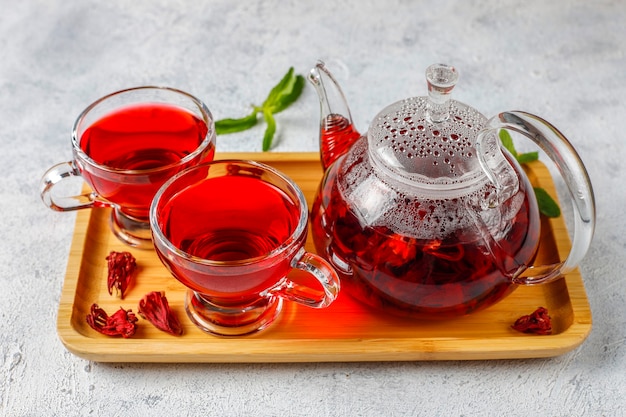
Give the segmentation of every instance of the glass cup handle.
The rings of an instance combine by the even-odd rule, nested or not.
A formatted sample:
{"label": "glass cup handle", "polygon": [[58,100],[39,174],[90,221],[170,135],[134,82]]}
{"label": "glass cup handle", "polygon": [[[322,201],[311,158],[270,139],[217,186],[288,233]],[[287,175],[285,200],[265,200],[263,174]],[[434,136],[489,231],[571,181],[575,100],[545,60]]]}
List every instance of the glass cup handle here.
{"label": "glass cup handle", "polygon": [[[65,196],[61,197],[53,195],[53,190],[56,185],[69,178],[82,177],[79,170],[73,162],[64,162],[51,167],[43,176],[40,182],[40,195],[45,205],[54,210],[59,211],[68,211],[95,207],[98,200],[97,196],[94,192],[90,192],[73,196]],[[106,204],[101,204],[98,206],[103,206]]]}
{"label": "glass cup handle", "polygon": [[340,288],[339,278],[336,272],[327,261],[315,254],[305,251],[303,247],[292,261],[292,266],[296,269],[303,271],[311,275],[320,284],[320,288],[313,288],[309,285],[298,283],[287,278],[283,279],[279,284],[268,292],[274,295],[277,295],[285,299],[314,308],[321,308],[329,306],[336,298],[339,292]]}
{"label": "glass cup handle", "polygon": [[485,150],[497,146],[492,142],[498,140],[498,130],[503,128],[523,134],[538,145],[550,158],[554,162],[568,189],[574,211],[574,232],[570,252],[565,260],[554,264],[530,266],[519,274],[513,277],[513,281],[520,284],[533,284],[545,282],[555,279],[575,268],[585,255],[591,243],[594,232],[596,219],[595,208],[595,201],[592,186],[586,169],[577,152],[568,140],[552,124],[537,116],[521,111],[502,112],[490,120],[485,131],[479,135],[477,143],[478,154],[482,167],[489,173],[488,161],[483,160]]}

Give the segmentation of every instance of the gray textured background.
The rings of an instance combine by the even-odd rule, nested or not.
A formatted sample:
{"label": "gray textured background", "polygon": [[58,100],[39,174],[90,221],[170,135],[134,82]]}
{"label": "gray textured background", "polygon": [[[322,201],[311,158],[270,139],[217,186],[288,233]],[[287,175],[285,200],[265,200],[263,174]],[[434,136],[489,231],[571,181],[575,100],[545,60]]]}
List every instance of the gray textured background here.
{"label": "gray textured background", "polygon": [[[5,170],[0,186],[0,206],[2,210],[0,264],[0,415],[17,416],[277,415],[306,416],[317,415],[384,416],[416,415],[617,416],[626,414],[626,262],[624,162],[626,158],[624,131],[626,84],[626,3],[620,0],[428,1],[391,0],[247,1],[133,1],[0,0],[0,164]],[[521,109],[542,115],[563,130],[582,155],[596,189],[598,224],[595,240],[581,267],[594,316],[594,331],[580,348],[553,359],[467,362],[216,365],[138,364],[98,364],[78,358],[64,350],[55,333],[56,317],[75,216],[48,211],[38,198],[38,180],[49,165],[70,159],[69,132],[74,119],[87,104],[114,90],[144,84],[162,84],[184,89],[203,99],[217,118],[244,115],[250,102],[259,102],[290,65],[303,75],[321,57],[340,78],[357,124],[363,130],[381,107],[406,96],[425,95],[424,68],[437,61],[456,65],[462,74],[454,96],[491,116],[501,110]],[[279,132],[273,151],[317,151],[318,103],[311,87],[292,108],[278,116]],[[262,127],[241,134],[218,138],[218,151],[260,151]]]}

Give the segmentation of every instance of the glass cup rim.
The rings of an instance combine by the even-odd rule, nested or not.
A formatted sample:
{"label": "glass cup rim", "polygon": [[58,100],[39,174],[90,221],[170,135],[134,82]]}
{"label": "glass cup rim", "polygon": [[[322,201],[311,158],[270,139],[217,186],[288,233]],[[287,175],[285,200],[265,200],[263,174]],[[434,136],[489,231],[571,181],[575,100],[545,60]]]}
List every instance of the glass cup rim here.
{"label": "glass cup rim", "polygon": [[[171,169],[177,166],[183,165],[194,159],[210,145],[214,141],[215,135],[214,122],[212,114],[204,102],[193,95],[182,90],[166,86],[146,85],[119,90],[103,96],[90,104],[80,113],[73,125],[71,135],[72,147],[76,155],[81,162],[85,163],[94,168],[110,173],[122,175],[150,175]],[[81,138],[78,137],[78,129],[80,124],[92,110],[105,101],[117,96],[124,94],[144,90],[149,90],[166,91],[181,95],[191,100],[198,108],[202,114],[207,127],[207,132],[202,142],[190,153],[176,162],[166,165],[158,167],[145,169],[121,169],[101,164],[92,159],[88,154],[83,151],[79,143]]]}
{"label": "glass cup rim", "polygon": [[[172,177],[162,185],[153,198],[149,213],[150,226],[153,236],[155,249],[158,253],[160,246],[164,246],[167,250],[186,261],[209,267],[244,267],[273,259],[283,259],[284,255],[298,248],[297,243],[307,231],[308,223],[308,207],[305,196],[300,188],[294,181],[278,170],[261,162],[250,160],[228,159],[215,160],[186,168]],[[165,235],[159,226],[157,218],[157,208],[166,190],[181,177],[193,171],[216,165],[224,165],[233,163],[249,165],[271,173],[276,176],[288,186],[296,197],[300,212],[298,223],[289,237],[274,249],[260,256],[234,261],[219,261],[206,259],[189,254],[172,243]]]}

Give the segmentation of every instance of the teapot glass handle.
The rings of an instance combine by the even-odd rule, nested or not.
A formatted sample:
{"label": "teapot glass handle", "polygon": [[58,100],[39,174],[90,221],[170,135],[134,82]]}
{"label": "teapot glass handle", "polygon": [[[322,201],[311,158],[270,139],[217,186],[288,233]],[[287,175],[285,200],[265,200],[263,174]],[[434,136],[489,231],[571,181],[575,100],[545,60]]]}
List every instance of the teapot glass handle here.
{"label": "teapot glass handle", "polygon": [[578,154],[569,141],[552,124],[537,116],[519,111],[502,112],[491,119],[488,123],[485,131],[479,135],[476,145],[480,162],[487,173],[493,175],[492,171],[488,166],[484,150],[493,148],[493,141],[498,139],[498,130],[502,128],[521,133],[537,144],[552,160],[555,164],[566,185],[573,203],[574,219],[574,232],[570,252],[565,260],[554,264],[530,266],[513,277],[513,282],[521,284],[533,284],[546,282],[557,278],[575,268],[585,255],[590,245],[594,233],[596,217],[595,212],[595,201],[592,186],[586,169]]}

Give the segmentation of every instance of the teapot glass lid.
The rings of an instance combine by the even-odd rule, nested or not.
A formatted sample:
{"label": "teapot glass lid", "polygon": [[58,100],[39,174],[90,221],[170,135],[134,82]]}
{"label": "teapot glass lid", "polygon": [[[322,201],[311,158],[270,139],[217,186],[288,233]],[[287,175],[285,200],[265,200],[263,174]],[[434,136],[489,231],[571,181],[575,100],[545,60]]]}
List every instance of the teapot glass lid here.
{"label": "teapot glass lid", "polygon": [[433,64],[426,71],[429,95],[425,97],[414,97],[399,101],[385,108],[375,117],[368,131],[369,152],[373,160],[386,171],[399,179],[428,185],[457,187],[462,184],[474,183],[483,176],[475,151],[475,139],[488,120],[478,111],[449,97],[458,79],[458,73],[454,67],[442,64]]}

